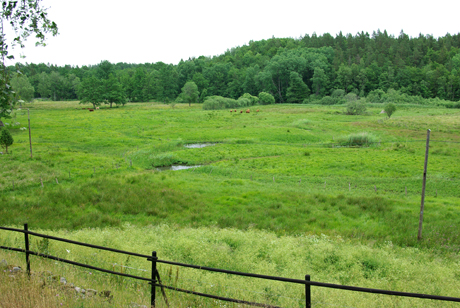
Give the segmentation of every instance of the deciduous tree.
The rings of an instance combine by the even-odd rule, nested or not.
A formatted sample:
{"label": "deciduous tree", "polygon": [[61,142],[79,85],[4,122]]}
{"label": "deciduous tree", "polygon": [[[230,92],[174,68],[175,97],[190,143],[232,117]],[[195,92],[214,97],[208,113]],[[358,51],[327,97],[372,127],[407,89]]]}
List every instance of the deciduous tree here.
{"label": "deciduous tree", "polygon": [[[45,44],[46,35],[50,34],[54,36],[58,34],[58,28],[55,22],[48,19],[46,9],[41,6],[41,0],[23,0],[21,1],[1,1],[2,9],[0,15],[1,20],[0,39],[0,53],[2,61],[0,69],[0,119],[3,117],[10,117],[10,113],[16,102],[16,96],[10,84],[10,76],[5,64],[5,58],[12,59],[15,57],[8,55],[10,44],[13,48],[16,44],[24,48],[24,43],[30,35],[34,35],[36,40],[36,44],[41,45]],[[9,40],[4,32],[4,21],[10,24],[14,32],[15,36],[13,39]]]}
{"label": "deciduous tree", "polygon": [[199,93],[197,85],[192,81],[190,81],[185,83],[184,87],[182,88],[182,92],[180,95],[180,100],[182,100],[182,102],[187,103],[191,106],[191,103],[195,103],[198,101]]}
{"label": "deciduous tree", "polygon": [[11,85],[17,94],[19,95],[20,99],[26,102],[31,102],[34,97],[34,88],[30,83],[28,77],[20,73],[16,73],[11,80]]}
{"label": "deciduous tree", "polygon": [[7,154],[8,152],[8,147],[12,145],[14,141],[14,140],[9,131],[7,128],[3,128],[1,131],[0,136],[0,145],[3,149],[4,147]]}

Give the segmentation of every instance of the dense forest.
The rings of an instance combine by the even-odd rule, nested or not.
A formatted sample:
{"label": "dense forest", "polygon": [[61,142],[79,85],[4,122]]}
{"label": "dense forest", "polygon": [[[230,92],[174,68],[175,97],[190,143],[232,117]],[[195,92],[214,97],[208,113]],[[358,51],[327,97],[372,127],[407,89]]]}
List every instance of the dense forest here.
{"label": "dense forest", "polygon": [[[443,100],[460,101],[460,34],[435,38],[429,35],[421,35],[412,38],[402,32],[396,37],[385,32],[378,31],[371,34],[361,32],[355,35],[340,33],[334,37],[328,33],[318,36],[314,33],[300,38],[274,38],[258,41],[250,41],[248,45],[233,48],[218,56],[191,58],[174,65],[160,62],[140,64],[102,62],[92,66],[58,66],[46,64],[17,64],[22,73],[16,76],[12,87],[28,89],[27,98],[48,98],[54,100],[66,100],[81,99],[84,103],[100,99],[100,103],[121,104],[128,102],[160,101],[169,103],[177,98],[186,82],[192,81],[197,85],[201,102],[205,97],[217,95],[235,99],[246,93],[257,95],[261,92],[267,92],[274,96],[277,103],[299,103],[319,100],[339,89],[346,93],[354,92],[358,97],[363,97],[393,91],[399,95],[429,99],[437,98]],[[289,87],[301,89],[300,95],[294,96],[288,92]],[[17,67],[11,67],[15,72]]]}

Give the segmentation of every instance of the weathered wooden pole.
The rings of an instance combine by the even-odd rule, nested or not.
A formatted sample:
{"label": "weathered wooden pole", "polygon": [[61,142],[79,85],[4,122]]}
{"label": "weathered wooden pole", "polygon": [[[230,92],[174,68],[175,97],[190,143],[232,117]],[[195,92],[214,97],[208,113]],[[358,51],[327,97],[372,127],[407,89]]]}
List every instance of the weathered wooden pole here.
{"label": "weathered wooden pole", "polygon": [[429,141],[431,129],[428,129],[427,132],[426,149],[424,166],[423,181],[422,191],[421,200],[421,206],[419,222],[418,238],[419,242],[422,238],[422,227],[423,219],[424,205],[425,193],[426,183],[427,165],[428,161],[429,145]]}
{"label": "weathered wooden pole", "polygon": [[30,114],[29,109],[27,109],[28,111],[28,124],[29,136],[30,152],[31,158],[33,158],[32,148],[31,137],[31,131],[30,118]]}

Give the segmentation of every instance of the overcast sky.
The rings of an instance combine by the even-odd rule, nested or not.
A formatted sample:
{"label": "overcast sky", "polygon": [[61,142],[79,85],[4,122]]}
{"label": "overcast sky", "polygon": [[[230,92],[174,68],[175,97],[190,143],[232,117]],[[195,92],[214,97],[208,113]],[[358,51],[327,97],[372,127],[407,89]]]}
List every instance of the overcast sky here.
{"label": "overcast sky", "polygon": [[[459,11],[460,4],[459,0],[415,1],[398,0],[376,1],[350,0],[297,1],[287,0],[280,1],[238,0],[227,1],[211,0],[179,1],[169,0],[132,0],[128,1],[100,0],[42,0],[43,6],[49,7],[48,14],[49,18],[58,24],[60,35],[49,38],[46,47],[36,47],[30,43],[24,49],[15,51],[16,61],[32,63],[47,63],[59,65],[94,65],[105,59],[111,62],[143,63],[160,61],[175,64],[190,57],[221,55],[228,49],[246,44],[251,40],[268,39],[272,37],[290,37],[295,38],[315,32],[319,35],[327,32],[334,36],[339,32],[355,34],[362,31],[371,33],[378,29],[387,30],[389,34],[398,36],[401,30],[413,37],[419,34],[430,34],[436,37],[460,33]],[[24,54],[27,58],[19,59],[18,54]]]}

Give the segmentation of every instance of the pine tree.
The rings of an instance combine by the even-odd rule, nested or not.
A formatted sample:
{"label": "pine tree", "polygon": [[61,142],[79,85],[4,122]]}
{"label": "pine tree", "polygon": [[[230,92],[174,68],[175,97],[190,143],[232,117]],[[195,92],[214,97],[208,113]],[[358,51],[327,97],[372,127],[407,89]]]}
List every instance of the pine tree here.
{"label": "pine tree", "polygon": [[288,103],[301,103],[308,97],[310,93],[310,89],[308,87],[303,81],[299,74],[296,72],[291,72],[290,75],[290,81],[289,86],[287,90],[287,99]]}

